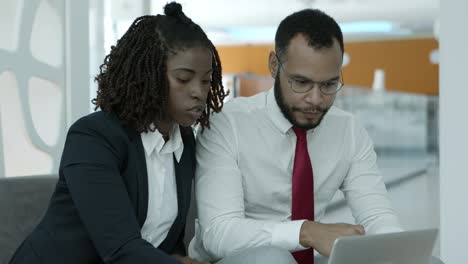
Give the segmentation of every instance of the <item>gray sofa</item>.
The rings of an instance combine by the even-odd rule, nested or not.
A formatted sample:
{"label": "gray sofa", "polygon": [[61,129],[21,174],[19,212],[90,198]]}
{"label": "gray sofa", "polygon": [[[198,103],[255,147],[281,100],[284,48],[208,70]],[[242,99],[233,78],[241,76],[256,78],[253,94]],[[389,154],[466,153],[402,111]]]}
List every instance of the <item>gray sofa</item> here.
{"label": "gray sofa", "polygon": [[0,178],[0,263],[7,263],[18,246],[32,230],[40,220],[46,209],[57,180],[57,176],[26,176],[24,177],[18,177]]}
{"label": "gray sofa", "polygon": [[[0,178],[0,263],[7,263],[16,249],[24,239],[28,235],[41,219],[45,211],[57,181],[57,176],[27,176],[23,177],[18,177]],[[194,205],[193,192],[192,194],[192,202],[187,221],[185,242],[187,247],[194,233],[194,221],[196,213]]]}

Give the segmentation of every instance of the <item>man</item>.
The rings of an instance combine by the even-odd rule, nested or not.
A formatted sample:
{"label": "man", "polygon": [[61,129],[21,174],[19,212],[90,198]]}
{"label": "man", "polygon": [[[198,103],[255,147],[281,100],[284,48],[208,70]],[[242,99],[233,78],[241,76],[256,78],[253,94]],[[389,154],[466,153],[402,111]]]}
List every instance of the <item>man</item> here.
{"label": "man", "polygon": [[[306,9],[288,16],[279,25],[275,39],[275,51],[269,54],[269,69],[275,80],[273,89],[252,97],[234,99],[226,105],[222,112],[213,116],[211,129],[198,136],[197,149],[196,193],[199,220],[197,233],[189,248],[189,254],[197,259],[215,261],[221,259],[220,263],[313,263],[313,249],[325,256],[329,256],[334,240],[338,237],[398,231],[402,231],[398,219],[389,201],[384,183],[376,165],[376,157],[371,140],[365,130],[352,115],[332,106],[337,93],[343,85],[341,72],[344,52],[342,32],[334,19],[318,10]],[[328,203],[338,189],[342,190],[358,225],[344,224],[324,224],[320,222]]]}

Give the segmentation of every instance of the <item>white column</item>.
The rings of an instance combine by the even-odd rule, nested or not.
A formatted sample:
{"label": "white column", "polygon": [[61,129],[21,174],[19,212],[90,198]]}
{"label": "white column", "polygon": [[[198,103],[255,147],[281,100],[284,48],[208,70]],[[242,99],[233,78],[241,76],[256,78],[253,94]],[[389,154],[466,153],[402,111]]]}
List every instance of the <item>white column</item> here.
{"label": "white column", "polygon": [[79,118],[90,113],[89,104],[90,99],[89,78],[89,0],[83,0],[77,1],[69,0],[66,3],[66,23],[65,27],[66,39],[66,98],[67,114],[66,118],[68,127]]}
{"label": "white column", "polygon": [[[95,76],[99,75],[99,66],[103,63],[105,56],[105,38],[104,21],[105,13],[104,0],[97,1],[89,1],[90,7],[89,17],[90,25],[89,29],[90,43],[90,57],[90,63],[89,87],[90,85],[89,93],[90,99],[94,99],[96,97],[98,84],[94,80]],[[92,112],[94,111],[95,105],[89,101],[89,111]]]}
{"label": "white column", "polygon": [[444,0],[439,2],[441,7],[440,28],[440,36],[439,40],[440,46],[440,217],[441,259],[447,264],[468,263],[468,169],[468,119],[467,115],[468,85],[467,77],[468,73],[468,32],[465,27],[468,23],[468,17],[465,13],[468,9],[468,0]]}

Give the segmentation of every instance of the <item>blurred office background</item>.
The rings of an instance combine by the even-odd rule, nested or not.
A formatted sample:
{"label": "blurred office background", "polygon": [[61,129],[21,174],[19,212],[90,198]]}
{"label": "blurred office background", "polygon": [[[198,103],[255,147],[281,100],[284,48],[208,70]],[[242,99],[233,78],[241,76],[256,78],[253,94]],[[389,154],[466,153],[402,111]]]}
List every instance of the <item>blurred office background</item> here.
{"label": "blurred office background", "polygon": [[[378,163],[395,207],[405,229],[440,228],[442,232],[433,253],[448,263],[464,263],[468,257],[458,236],[467,237],[468,208],[461,201],[468,198],[468,193],[463,186],[468,183],[462,165],[468,161],[463,154],[467,144],[468,126],[464,120],[463,98],[468,98],[465,76],[466,72],[468,33],[461,29],[468,21],[462,10],[468,10],[468,2],[461,0],[248,0],[181,0],[186,14],[203,27],[218,49],[223,65],[223,75],[226,88],[231,90],[230,97],[249,96],[270,88],[273,83],[267,68],[268,52],[273,49],[274,33],[279,22],[290,13],[308,7],[319,8],[336,18],[342,28],[345,38],[345,56],[343,72],[345,87],[338,95],[335,105],[355,114],[367,129],[374,142],[379,159]],[[152,0],[1,0],[0,18],[0,178],[8,177],[56,174],[67,129],[76,119],[94,110],[90,100],[95,97],[96,85],[93,80],[105,55],[138,15],[162,13],[162,7],[168,1]],[[339,191],[328,209],[324,222],[352,222],[353,219]]]}

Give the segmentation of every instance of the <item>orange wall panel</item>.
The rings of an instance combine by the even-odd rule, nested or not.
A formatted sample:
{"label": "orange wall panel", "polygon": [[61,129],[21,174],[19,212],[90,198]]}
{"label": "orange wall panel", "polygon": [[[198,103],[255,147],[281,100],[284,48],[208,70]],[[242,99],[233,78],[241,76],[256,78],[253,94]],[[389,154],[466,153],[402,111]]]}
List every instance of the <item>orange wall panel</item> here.
{"label": "orange wall panel", "polygon": [[[439,69],[438,64],[432,64],[429,59],[430,52],[438,48],[438,44],[436,40],[431,38],[425,39],[390,40],[380,41],[356,42],[345,43],[345,51],[350,55],[350,62],[347,66],[343,68],[344,79],[346,84],[364,87],[371,87],[372,85],[375,69],[383,69],[385,72],[385,86],[387,90],[434,95],[438,94],[439,86],[438,73]],[[221,59],[224,73],[248,73],[269,76],[268,65],[268,56],[270,51],[273,50],[273,45],[243,45],[239,46],[221,46],[217,48]]]}
{"label": "orange wall panel", "polygon": [[345,82],[356,86],[371,87],[375,68],[379,68],[385,70],[385,86],[386,90],[408,92],[437,95],[439,86],[438,73],[438,64],[431,64],[429,57],[431,51],[438,48],[438,44],[436,40],[432,39],[416,39],[412,40],[399,40],[368,42],[345,43],[345,51],[350,55],[350,63],[343,70]]}
{"label": "orange wall panel", "polygon": [[224,73],[250,73],[262,75],[269,76],[270,74],[268,70],[268,60],[269,52],[273,49],[273,45],[242,45],[240,46],[223,46],[217,47],[218,52],[221,60]]}

